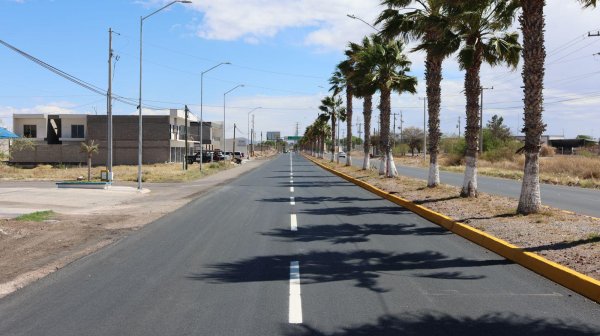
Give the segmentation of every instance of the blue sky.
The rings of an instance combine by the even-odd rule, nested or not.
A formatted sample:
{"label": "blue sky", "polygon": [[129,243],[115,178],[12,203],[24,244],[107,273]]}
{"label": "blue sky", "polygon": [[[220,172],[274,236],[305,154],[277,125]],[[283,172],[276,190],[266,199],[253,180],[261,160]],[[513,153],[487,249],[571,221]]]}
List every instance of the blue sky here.
{"label": "blue sky", "polygon": [[[176,4],[144,22],[144,99],[146,104],[162,108],[181,108],[187,103],[195,114],[200,112],[200,72],[220,62],[229,61],[233,65],[220,67],[205,75],[204,108],[205,120],[222,120],[223,93],[239,84],[246,84],[227,96],[228,123],[237,122],[245,133],[247,112],[256,107],[256,131],[278,130],[292,135],[298,122],[302,131],[316,117],[318,104],[329,88],[327,79],[342,56],[342,51],[348,40],[358,40],[372,29],[358,21],[347,18],[345,14],[356,14],[370,21],[381,11],[377,0],[230,0],[208,1],[194,0],[193,4]],[[62,70],[103,88],[107,86],[107,51],[109,26],[121,35],[114,35],[113,50],[119,56],[113,82],[114,92],[122,96],[136,98],[138,89],[139,17],[150,13],[167,2],[160,0],[133,1],[127,0],[86,1],[66,0],[0,0],[0,38]],[[549,0],[547,8],[548,67],[546,85],[546,120],[550,134],[600,134],[600,127],[592,130],[600,112],[600,91],[597,87],[600,57],[591,55],[600,52],[600,37],[586,37],[587,31],[600,29],[600,10],[581,10],[574,1]],[[12,113],[106,113],[105,99],[62,79],[0,45],[0,117],[10,129]],[[511,72],[504,68],[483,67],[483,86],[494,86],[494,90],[485,92],[485,120],[495,113],[502,115],[513,130],[521,126],[520,70]],[[464,118],[464,98],[461,94],[463,75],[451,58],[445,65],[442,111],[442,130],[446,133],[456,132],[457,116]],[[422,103],[417,98],[424,95],[422,75],[423,54],[411,54],[413,74],[420,78],[420,92],[414,96],[395,96],[393,102],[394,113],[402,110],[405,126],[422,126]],[[115,114],[135,114],[135,107],[115,102]],[[361,102],[355,100],[355,123],[360,122]]]}

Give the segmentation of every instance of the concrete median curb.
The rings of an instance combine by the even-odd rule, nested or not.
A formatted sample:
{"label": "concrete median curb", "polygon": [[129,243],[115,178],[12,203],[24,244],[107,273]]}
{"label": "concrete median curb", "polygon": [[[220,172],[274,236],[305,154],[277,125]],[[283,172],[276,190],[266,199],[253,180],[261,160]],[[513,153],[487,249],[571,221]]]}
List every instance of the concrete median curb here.
{"label": "concrete median curb", "polygon": [[600,281],[549,260],[541,256],[509,243],[463,223],[458,222],[449,217],[407,200],[322,164],[305,155],[304,157],[324,169],[377,195],[405,208],[418,215],[432,222],[501,256],[533,271],[600,304]]}

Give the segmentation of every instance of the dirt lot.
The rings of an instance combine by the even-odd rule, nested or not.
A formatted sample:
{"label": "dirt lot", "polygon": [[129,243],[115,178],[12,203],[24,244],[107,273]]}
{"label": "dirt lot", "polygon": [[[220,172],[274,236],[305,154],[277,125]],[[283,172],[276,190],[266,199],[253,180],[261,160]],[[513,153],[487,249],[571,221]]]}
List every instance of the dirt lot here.
{"label": "dirt lot", "polygon": [[375,170],[363,171],[356,168],[333,164],[326,160],[319,160],[324,164],[390,192],[395,192],[399,196],[482,230],[507,241],[592,277],[600,280],[600,219],[569,213],[546,206],[542,213],[528,216],[517,215],[515,211],[519,202],[514,199],[481,193],[478,198],[468,199],[459,197],[460,188],[444,185],[434,189],[426,187],[426,181],[401,176],[394,179],[381,178]]}
{"label": "dirt lot", "polygon": [[[0,286],[0,298],[82,257],[118,240],[149,223],[175,210],[204,193],[266,162],[260,159],[251,161],[235,168],[215,173],[210,177],[183,183],[144,184],[151,192],[140,193],[133,190],[130,196],[126,197],[127,190],[117,190],[113,202],[110,206],[102,205],[107,196],[99,196],[94,200],[89,192],[104,192],[104,190],[70,190],[67,198],[74,199],[72,193],[81,192],[87,199],[76,204],[61,205],[48,199],[44,209],[54,210],[56,214],[47,220],[39,222],[10,219],[0,219]],[[8,207],[31,206],[25,196],[11,201],[0,199],[0,208]],[[36,189],[55,191],[55,187],[42,185]],[[40,197],[35,188],[24,189]],[[49,192],[49,198],[56,198],[56,195]]]}

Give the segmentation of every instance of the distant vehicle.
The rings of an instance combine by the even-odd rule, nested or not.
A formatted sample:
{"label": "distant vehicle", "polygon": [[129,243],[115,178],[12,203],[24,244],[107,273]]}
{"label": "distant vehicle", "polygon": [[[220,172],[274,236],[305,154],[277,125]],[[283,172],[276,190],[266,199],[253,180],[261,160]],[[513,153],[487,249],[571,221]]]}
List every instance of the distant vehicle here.
{"label": "distant vehicle", "polygon": [[215,160],[214,157],[215,153],[212,151],[203,151],[202,154],[202,161],[203,163],[210,162],[214,160]]}
{"label": "distant vehicle", "polygon": [[217,149],[217,150],[214,151],[213,156],[213,160],[216,161],[221,161],[225,160],[225,156],[222,151]]}
{"label": "distant vehicle", "polygon": [[338,155],[339,158],[346,158],[346,153],[344,152],[339,152]]}

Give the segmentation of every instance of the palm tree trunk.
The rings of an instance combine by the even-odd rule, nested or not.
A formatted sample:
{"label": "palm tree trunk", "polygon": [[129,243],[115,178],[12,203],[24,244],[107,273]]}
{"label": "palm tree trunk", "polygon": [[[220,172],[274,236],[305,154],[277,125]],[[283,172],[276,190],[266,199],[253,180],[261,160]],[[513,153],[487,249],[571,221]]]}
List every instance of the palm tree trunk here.
{"label": "palm tree trunk", "polygon": [[440,114],[441,92],[442,68],[443,57],[439,57],[433,56],[428,53],[426,61],[426,74],[425,72],[427,90],[429,122],[428,120],[429,132],[429,138],[428,149],[430,156],[430,163],[427,187],[437,187],[440,183],[438,158],[439,150],[439,143],[441,135],[440,128],[440,122],[439,118]]}
{"label": "palm tree trunk", "polygon": [[471,67],[466,70],[465,81],[465,92],[467,104],[466,107],[466,117],[467,117],[465,134],[466,144],[466,166],[463,185],[461,192],[461,197],[477,197],[478,193],[477,186],[477,167],[478,149],[479,127],[479,96],[481,89],[479,72],[482,61],[481,56],[477,57]]}
{"label": "palm tree trunk", "polygon": [[545,24],[543,12],[545,1],[535,0],[522,0],[522,13],[519,19],[523,33],[523,56],[524,62],[522,74],[524,85],[524,101],[525,163],[523,180],[517,212],[521,214],[539,213],[541,206],[541,199],[539,181],[539,156],[541,135],[546,130],[542,120],[543,108],[543,83],[545,71],[544,64],[546,54],[544,44],[544,28]]}
{"label": "palm tree trunk", "polygon": [[388,89],[382,89],[381,92],[380,104],[381,120],[381,129],[380,134],[381,138],[380,142],[384,153],[384,157],[382,161],[384,161],[385,170],[384,170],[386,177],[393,177],[397,176],[397,172],[393,158],[391,150],[390,127],[391,101],[391,91]]}
{"label": "palm tree trunk", "polygon": [[331,121],[332,119],[332,134],[331,153],[331,160],[329,160],[333,163],[334,162],[336,143],[336,119],[335,114],[332,114]]}
{"label": "palm tree trunk", "polygon": [[370,136],[371,138],[370,130],[371,126],[372,104],[372,95],[368,95],[364,97],[363,104],[364,129],[364,155],[365,155],[362,169],[365,170],[369,169],[370,165],[370,151],[371,143]]}
{"label": "palm tree trunk", "polygon": [[346,99],[347,115],[346,120],[347,124],[346,145],[346,166],[351,166],[352,164],[351,154],[352,146],[352,125],[353,103],[352,105],[353,90],[351,85],[347,85],[346,90]]}
{"label": "palm tree trunk", "polygon": [[88,169],[88,174],[87,178],[88,182],[91,181],[91,168],[92,160],[91,155],[88,155],[87,163]]}

